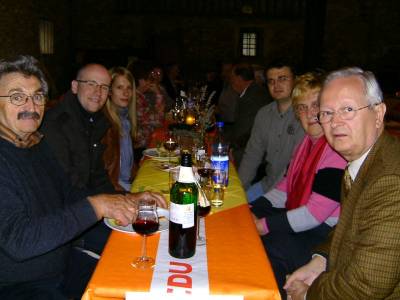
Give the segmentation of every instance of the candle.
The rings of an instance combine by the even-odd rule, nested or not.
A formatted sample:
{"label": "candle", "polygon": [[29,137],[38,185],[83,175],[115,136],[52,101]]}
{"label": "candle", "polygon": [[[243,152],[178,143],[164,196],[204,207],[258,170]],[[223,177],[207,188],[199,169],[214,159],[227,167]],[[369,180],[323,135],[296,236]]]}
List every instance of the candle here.
{"label": "candle", "polygon": [[191,114],[187,114],[185,121],[185,122],[187,125],[191,125],[195,124],[195,116]]}

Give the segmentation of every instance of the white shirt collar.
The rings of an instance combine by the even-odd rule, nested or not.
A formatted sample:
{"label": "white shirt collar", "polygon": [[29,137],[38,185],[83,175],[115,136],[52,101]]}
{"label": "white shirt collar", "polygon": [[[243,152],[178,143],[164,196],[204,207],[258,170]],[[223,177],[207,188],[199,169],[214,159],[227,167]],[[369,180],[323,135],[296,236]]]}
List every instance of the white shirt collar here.
{"label": "white shirt collar", "polygon": [[245,94],[248,88],[251,84],[249,84],[243,91],[240,95],[239,97],[242,98]]}
{"label": "white shirt collar", "polygon": [[371,147],[369,150],[364,153],[361,157],[353,161],[348,163],[348,170],[352,180],[354,181],[362,165],[369,153],[371,149]]}

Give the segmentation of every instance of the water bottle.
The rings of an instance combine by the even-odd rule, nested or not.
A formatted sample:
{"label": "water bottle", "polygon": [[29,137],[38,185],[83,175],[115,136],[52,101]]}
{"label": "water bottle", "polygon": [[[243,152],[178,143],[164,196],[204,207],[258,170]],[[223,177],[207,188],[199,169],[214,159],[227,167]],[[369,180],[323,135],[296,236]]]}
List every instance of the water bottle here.
{"label": "water bottle", "polygon": [[[228,144],[224,142],[223,134],[223,130],[224,122],[216,122],[217,130],[217,135],[212,147],[211,163],[214,170],[219,170],[219,175],[221,172],[225,174],[224,187],[228,186],[229,170],[229,158],[228,153],[229,149]],[[217,178],[212,178],[215,179]]]}

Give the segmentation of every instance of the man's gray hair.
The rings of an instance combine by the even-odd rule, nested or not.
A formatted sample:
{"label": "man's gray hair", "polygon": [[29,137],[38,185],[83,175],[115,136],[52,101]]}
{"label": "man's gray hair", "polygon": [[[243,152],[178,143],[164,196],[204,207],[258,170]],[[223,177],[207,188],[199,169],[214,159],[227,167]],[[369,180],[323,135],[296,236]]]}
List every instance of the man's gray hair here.
{"label": "man's gray hair", "polygon": [[372,105],[384,102],[383,101],[383,94],[378,82],[374,74],[369,71],[365,71],[360,68],[356,67],[349,67],[345,68],[331,72],[326,78],[324,82],[324,86],[330,82],[335,79],[348,77],[355,76],[361,79],[364,85],[365,89],[365,94],[367,102]]}
{"label": "man's gray hair", "polygon": [[19,56],[6,60],[0,60],[0,79],[5,75],[12,73],[18,73],[22,74],[26,76],[34,76],[40,81],[42,93],[46,95],[48,94],[48,84],[45,77],[44,73],[41,68],[38,60],[31,56],[25,55],[19,55]]}

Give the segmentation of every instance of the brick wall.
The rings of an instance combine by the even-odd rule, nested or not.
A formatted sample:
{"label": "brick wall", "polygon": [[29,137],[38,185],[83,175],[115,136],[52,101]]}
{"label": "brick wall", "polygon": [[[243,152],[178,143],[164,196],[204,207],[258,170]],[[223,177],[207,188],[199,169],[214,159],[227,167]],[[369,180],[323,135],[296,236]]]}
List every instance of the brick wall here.
{"label": "brick wall", "polygon": [[[298,61],[311,65],[314,56],[306,51],[304,54],[304,21],[301,15],[292,16],[248,14],[222,15],[215,14],[185,15],[171,12],[158,14],[135,12],[135,6],[126,12],[115,4],[124,2],[112,0],[49,0],[39,1],[17,0],[1,0],[0,5],[0,57],[24,53],[36,56],[47,66],[55,87],[53,93],[58,94],[66,90],[76,70],[83,62],[96,61],[103,63],[108,67],[115,65],[125,65],[130,57],[139,57],[155,59],[164,63],[177,61],[182,64],[186,75],[192,78],[200,78],[206,69],[213,68],[218,62],[239,57],[239,35],[241,28],[257,28],[262,34],[262,52],[259,58],[253,60],[254,63],[263,64],[277,56],[289,56]],[[325,34],[323,39],[308,32],[307,39],[317,46],[321,44],[320,66],[328,70],[347,65],[358,65],[369,68],[378,73],[388,91],[399,85],[400,55],[400,20],[399,15],[400,1],[392,0],[308,0],[304,3],[315,1],[326,1],[326,17],[321,19],[322,24],[314,23],[310,26],[322,26]],[[40,18],[54,22],[55,42],[55,53],[51,55],[40,55],[39,46],[38,29]],[[316,10],[313,15],[322,13]]]}

